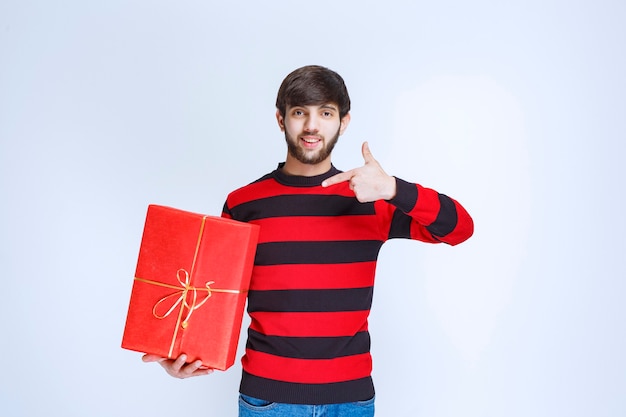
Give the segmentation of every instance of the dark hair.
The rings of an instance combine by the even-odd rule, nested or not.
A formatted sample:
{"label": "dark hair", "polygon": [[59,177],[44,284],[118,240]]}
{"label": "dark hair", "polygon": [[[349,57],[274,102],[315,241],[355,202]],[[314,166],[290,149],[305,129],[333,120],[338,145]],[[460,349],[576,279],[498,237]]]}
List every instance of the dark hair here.
{"label": "dark hair", "polygon": [[287,106],[312,105],[318,105],[326,103],[335,103],[339,106],[340,118],[342,118],[350,111],[350,99],[344,81],[340,75],[329,69],[321,66],[313,65],[308,65],[295,70],[288,75],[283,81],[279,89],[276,102],[276,107],[284,118]]}

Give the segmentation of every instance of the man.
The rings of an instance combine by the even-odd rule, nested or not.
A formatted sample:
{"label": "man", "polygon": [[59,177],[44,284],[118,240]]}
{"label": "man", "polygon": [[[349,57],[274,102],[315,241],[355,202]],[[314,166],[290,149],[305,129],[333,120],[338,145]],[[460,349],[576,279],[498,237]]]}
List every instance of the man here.
{"label": "man", "polygon": [[[286,159],[277,169],[228,195],[222,216],[260,225],[260,234],[248,299],[248,312],[251,318],[243,364],[239,406],[241,416],[374,416],[374,389],[371,377],[370,339],[367,324],[372,299],[376,261],[381,245],[390,238],[406,238],[432,243],[459,244],[473,234],[473,220],[458,202],[433,190],[388,175],[374,158],[366,141],[362,146],[363,166],[342,173],[331,164],[331,151],[350,122],[350,100],[343,79],[335,72],[321,66],[305,66],[286,76],[278,92],[276,117],[280,129],[284,132],[288,150]],[[146,355],[144,361],[159,361],[170,375],[181,378],[209,374],[211,370],[202,368],[199,361],[187,365],[184,354],[175,361]]]}

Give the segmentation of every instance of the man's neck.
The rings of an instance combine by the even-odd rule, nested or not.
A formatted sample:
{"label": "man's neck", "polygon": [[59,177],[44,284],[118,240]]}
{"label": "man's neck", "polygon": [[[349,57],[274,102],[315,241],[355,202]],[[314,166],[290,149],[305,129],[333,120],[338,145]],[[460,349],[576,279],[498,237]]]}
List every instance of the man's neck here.
{"label": "man's neck", "polygon": [[284,165],[281,170],[288,175],[303,176],[311,177],[323,174],[327,172],[331,169],[331,161],[330,157],[321,162],[317,164],[309,164],[303,163],[292,157],[288,154]]}

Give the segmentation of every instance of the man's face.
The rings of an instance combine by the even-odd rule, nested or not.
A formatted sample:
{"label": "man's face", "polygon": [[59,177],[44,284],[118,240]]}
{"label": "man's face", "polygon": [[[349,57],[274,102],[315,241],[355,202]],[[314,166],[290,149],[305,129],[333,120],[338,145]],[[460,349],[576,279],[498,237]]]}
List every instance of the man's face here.
{"label": "man's face", "polygon": [[278,121],[281,128],[285,133],[285,137],[290,155],[301,163],[313,165],[321,163],[329,157],[334,147],[347,124],[350,116],[345,116],[344,120],[340,119],[338,106],[332,103],[319,105],[303,106],[291,106],[287,108],[284,118],[277,114]]}

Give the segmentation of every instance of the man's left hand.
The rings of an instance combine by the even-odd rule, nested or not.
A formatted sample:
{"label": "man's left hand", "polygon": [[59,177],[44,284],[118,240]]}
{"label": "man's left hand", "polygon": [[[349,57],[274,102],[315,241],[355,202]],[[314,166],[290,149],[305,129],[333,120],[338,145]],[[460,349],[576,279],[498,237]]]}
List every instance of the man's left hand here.
{"label": "man's left hand", "polygon": [[376,201],[382,199],[389,200],[396,196],[396,182],[394,177],[387,175],[380,165],[374,158],[370,150],[367,141],[362,144],[362,155],[365,162],[363,166],[340,173],[322,182],[322,187],[327,187],[341,182],[348,181],[350,189],[353,190],[358,201],[362,203]]}

